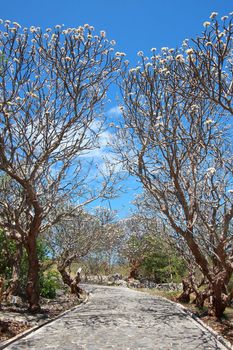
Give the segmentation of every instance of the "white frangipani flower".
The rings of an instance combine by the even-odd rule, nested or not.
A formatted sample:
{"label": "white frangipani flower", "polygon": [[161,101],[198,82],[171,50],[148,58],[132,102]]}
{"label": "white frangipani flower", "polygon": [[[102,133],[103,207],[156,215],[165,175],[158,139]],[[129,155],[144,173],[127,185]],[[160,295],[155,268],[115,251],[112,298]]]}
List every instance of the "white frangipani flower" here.
{"label": "white frangipani flower", "polygon": [[179,54],[176,56],[176,60],[182,62],[184,61],[183,55],[182,54]]}
{"label": "white frangipani flower", "polygon": [[190,55],[194,53],[194,51],[191,47],[190,49],[187,49],[186,52],[189,56]]}
{"label": "white frangipani flower", "polygon": [[155,127],[163,127],[165,125],[161,122],[157,123],[156,122]]}
{"label": "white frangipani flower", "polygon": [[212,12],[210,16],[210,19],[214,19],[218,14],[217,12]]}
{"label": "white frangipani flower", "polygon": [[209,21],[205,21],[203,24],[204,27],[208,27],[211,23]]}
{"label": "white frangipani flower", "polygon": [[206,125],[211,124],[214,122],[212,119],[208,118],[205,122]]}
{"label": "white frangipani flower", "polygon": [[117,52],[116,51],[115,56],[122,57],[126,56],[127,55],[123,52]]}
{"label": "white frangipani flower", "polygon": [[194,104],[190,106],[190,110],[193,111],[195,111],[199,109],[199,106],[196,104]]}
{"label": "white frangipani flower", "polygon": [[141,57],[144,55],[143,51],[138,51],[137,55]]}
{"label": "white frangipani flower", "polygon": [[105,38],[106,36],[106,32],[103,30],[101,30],[100,33],[101,38]]}
{"label": "white frangipani flower", "polygon": [[17,22],[13,22],[13,25],[18,28],[21,28],[21,25]]}
{"label": "white frangipani flower", "polygon": [[207,169],[206,172],[206,173],[210,174],[214,174],[216,171],[217,170],[213,167],[211,167]]}
{"label": "white frangipani flower", "polygon": [[31,91],[30,96],[34,98],[38,98],[38,95],[32,92]]}
{"label": "white frangipani flower", "polygon": [[36,28],[33,26],[30,27],[30,32],[32,33],[36,32]]}
{"label": "white frangipani flower", "polygon": [[168,69],[166,67],[159,70],[161,73],[164,73],[168,71]]}

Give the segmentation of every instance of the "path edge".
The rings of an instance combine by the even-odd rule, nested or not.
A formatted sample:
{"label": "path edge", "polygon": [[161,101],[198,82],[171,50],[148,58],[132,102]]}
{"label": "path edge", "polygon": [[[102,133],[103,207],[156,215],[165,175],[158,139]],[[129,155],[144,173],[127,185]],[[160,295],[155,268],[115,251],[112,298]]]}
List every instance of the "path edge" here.
{"label": "path edge", "polygon": [[89,299],[89,295],[87,294],[86,298],[79,304],[75,306],[48,320],[40,324],[30,328],[27,330],[7,340],[0,343],[0,350],[5,349],[6,347],[30,334],[35,331],[48,324],[60,318],[70,312],[82,307],[83,306],[87,303]]}
{"label": "path edge", "polygon": [[[217,340],[229,350],[233,350],[233,345],[221,335],[212,328],[205,323],[197,316],[191,311],[183,305],[181,304],[166,298],[161,296],[154,296],[156,297],[167,301],[171,303],[176,305],[179,308],[186,314],[189,316],[197,323],[205,329],[209,331]],[[144,292],[148,295],[149,293]]]}

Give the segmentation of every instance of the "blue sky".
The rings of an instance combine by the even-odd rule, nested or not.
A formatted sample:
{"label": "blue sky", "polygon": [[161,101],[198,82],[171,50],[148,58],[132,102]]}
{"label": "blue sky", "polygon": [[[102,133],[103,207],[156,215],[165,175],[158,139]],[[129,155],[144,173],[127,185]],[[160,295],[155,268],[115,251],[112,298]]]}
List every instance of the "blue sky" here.
{"label": "blue sky", "polygon": [[36,1],[30,0],[12,0],[10,1],[2,1],[0,15],[3,19],[7,19],[14,20],[25,26],[36,25],[34,26],[49,27],[58,24],[64,24],[71,27],[88,23],[92,25],[98,30],[103,29],[107,31],[108,38],[114,39],[118,42],[117,49],[126,52],[131,59],[139,50],[148,51],[151,47],[174,46],[179,45],[184,38],[194,36],[202,30],[202,24],[209,16],[212,11],[216,11],[223,15],[233,10],[233,4],[232,0],[116,0],[40,0]]}
{"label": "blue sky", "polygon": [[[133,63],[137,62],[137,52],[141,50],[148,53],[153,46],[159,50],[163,46],[174,47],[178,47],[185,38],[194,37],[204,29],[202,25],[204,21],[208,20],[209,16],[212,11],[218,12],[221,16],[233,11],[233,0],[87,0],[40,0],[36,1],[30,0],[13,0],[1,2],[0,18],[19,22],[23,26],[29,26],[33,25],[43,27],[41,28],[51,27],[57,24],[63,24],[67,27],[73,27],[87,23],[94,26],[96,31],[105,30],[109,39],[113,39],[117,41],[116,50],[125,52],[129,60]],[[138,192],[136,180],[130,179],[124,185],[126,193],[110,203],[113,210],[118,208],[120,217],[127,215],[130,207],[130,201],[133,199],[133,195]],[[109,108],[117,104],[112,95],[112,104]]]}

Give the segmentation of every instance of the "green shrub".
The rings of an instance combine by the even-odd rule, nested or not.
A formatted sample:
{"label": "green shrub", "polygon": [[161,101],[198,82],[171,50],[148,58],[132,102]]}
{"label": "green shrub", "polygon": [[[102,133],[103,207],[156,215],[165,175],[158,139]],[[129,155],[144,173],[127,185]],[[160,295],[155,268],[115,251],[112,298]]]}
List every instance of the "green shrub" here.
{"label": "green shrub", "polygon": [[12,274],[12,272],[13,258],[16,251],[16,245],[14,241],[6,236],[4,232],[0,229],[0,276],[2,276],[6,279],[10,279]]}
{"label": "green shrub", "polygon": [[49,272],[45,274],[41,274],[39,284],[40,282],[40,295],[45,298],[52,299],[56,297],[56,288],[57,290],[60,286],[60,284],[59,273],[55,271],[49,271]]}
{"label": "green shrub", "polygon": [[182,278],[186,273],[186,265],[183,259],[178,254],[174,248],[170,246],[163,240],[149,235],[146,239],[149,247],[148,251],[144,254],[144,258],[141,265],[140,269],[140,273],[145,277],[153,280],[157,283],[177,282],[181,282]]}

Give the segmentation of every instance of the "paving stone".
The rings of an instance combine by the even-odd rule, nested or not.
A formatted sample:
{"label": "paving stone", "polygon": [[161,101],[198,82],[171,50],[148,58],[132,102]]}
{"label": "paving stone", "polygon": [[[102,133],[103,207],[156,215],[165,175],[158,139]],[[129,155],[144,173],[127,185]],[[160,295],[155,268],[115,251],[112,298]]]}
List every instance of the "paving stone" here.
{"label": "paving stone", "polygon": [[84,285],[91,292],[90,299],[86,304],[66,314],[60,318],[48,324],[10,345],[5,349],[12,350],[25,350],[29,349],[40,350],[105,350],[109,349],[122,350],[192,350],[196,349],[205,350],[222,350],[227,348],[218,341],[214,335],[195,321],[189,316],[177,305],[159,297],[153,297],[147,294],[121,287],[92,286]]}

